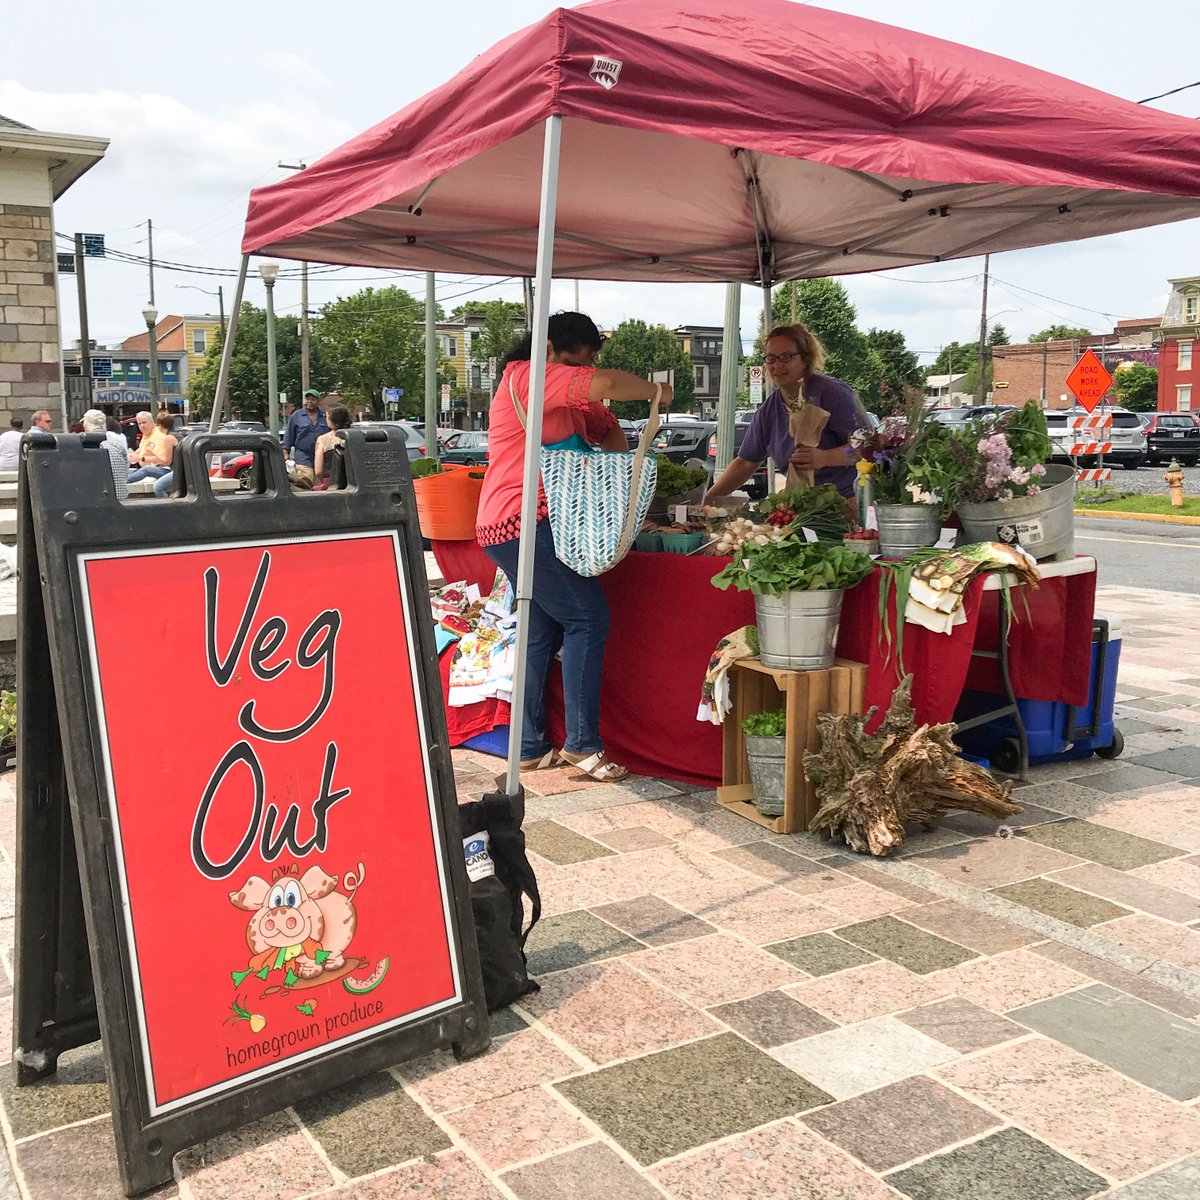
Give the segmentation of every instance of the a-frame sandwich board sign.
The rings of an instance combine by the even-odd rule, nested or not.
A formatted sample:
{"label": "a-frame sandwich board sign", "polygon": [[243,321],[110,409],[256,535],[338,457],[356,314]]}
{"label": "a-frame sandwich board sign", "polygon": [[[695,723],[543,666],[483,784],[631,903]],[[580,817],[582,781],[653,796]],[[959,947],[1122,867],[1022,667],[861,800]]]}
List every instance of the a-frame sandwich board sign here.
{"label": "a-frame sandwich board sign", "polygon": [[97,435],[25,441],[19,487],[19,728],[14,1061],[20,1085],[53,1073],[60,1052],[102,1037],[121,1177],[130,1196],[169,1180],[178,1150],[368,1072],[450,1045],[461,1058],[487,1049],[488,1025],[473,928],[421,547],[404,442],[387,429],[349,432],[339,464],[344,486],[318,493],[292,493],[277,444],[264,435],[250,439],[257,461],[250,490],[218,498],[207,484],[207,454],[248,447],[246,435],[193,435],[180,446],[174,499],[115,500],[110,456]]}

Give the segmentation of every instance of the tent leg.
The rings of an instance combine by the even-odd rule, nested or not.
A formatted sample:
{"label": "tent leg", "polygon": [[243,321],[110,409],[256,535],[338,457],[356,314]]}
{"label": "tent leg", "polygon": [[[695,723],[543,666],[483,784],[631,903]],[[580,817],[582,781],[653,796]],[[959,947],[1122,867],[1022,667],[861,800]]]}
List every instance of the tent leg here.
{"label": "tent leg", "polygon": [[227,407],[227,397],[231,363],[248,267],[249,255],[242,255],[231,311],[224,334],[222,356],[209,424],[209,431],[214,433],[218,430]]}
{"label": "tent leg", "polygon": [[718,477],[734,458],[734,419],[737,396],[738,372],[741,358],[740,321],[741,284],[729,282],[726,286],[726,296],[717,421],[717,435],[715,472]]}
{"label": "tent leg", "polygon": [[515,594],[517,621],[517,639],[505,790],[510,797],[519,795],[520,744],[525,715],[523,705],[528,648],[534,562],[536,518],[539,487],[547,344],[548,314],[552,275],[562,117],[553,116],[546,118],[535,284],[529,395],[527,399],[526,436],[520,527],[521,533]]}

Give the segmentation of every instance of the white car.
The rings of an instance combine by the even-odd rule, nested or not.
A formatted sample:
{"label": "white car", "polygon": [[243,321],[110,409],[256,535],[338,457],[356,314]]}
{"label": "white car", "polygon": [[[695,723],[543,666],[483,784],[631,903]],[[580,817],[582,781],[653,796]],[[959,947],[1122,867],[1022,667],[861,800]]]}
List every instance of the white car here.
{"label": "white car", "polygon": [[1072,419],[1090,416],[1083,408],[1052,411],[1046,414],[1048,431],[1054,447],[1053,458],[1057,461],[1073,461],[1080,465],[1091,464],[1099,460],[1097,455],[1082,455],[1072,458],[1071,451],[1076,444],[1105,441],[1111,442],[1111,451],[1103,457],[1106,464],[1119,464],[1127,470],[1135,470],[1146,462],[1147,450],[1145,430],[1138,414],[1119,408],[1098,409],[1092,416],[1112,415],[1112,428],[1104,433],[1094,430],[1072,428]]}

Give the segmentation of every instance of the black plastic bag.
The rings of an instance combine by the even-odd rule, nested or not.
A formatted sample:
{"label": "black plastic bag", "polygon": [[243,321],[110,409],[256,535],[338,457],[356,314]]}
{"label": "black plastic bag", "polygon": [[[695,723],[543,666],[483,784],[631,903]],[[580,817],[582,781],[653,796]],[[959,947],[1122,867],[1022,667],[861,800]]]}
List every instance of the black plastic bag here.
{"label": "black plastic bag", "polygon": [[[502,793],[489,793],[481,800],[459,804],[459,816],[470,881],[469,888],[488,1012],[495,1011],[540,988],[528,975],[524,950],[525,941],[540,917],[541,906],[536,877],[526,855],[524,834],[519,824],[524,802]],[[529,928],[524,928],[523,898],[528,895],[533,909]]]}

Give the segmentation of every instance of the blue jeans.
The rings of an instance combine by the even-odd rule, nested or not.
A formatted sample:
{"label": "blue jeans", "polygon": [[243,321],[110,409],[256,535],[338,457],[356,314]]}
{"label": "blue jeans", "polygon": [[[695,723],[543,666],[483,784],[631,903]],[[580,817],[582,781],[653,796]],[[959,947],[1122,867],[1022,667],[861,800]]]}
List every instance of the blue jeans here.
{"label": "blue jeans", "polygon": [[[520,751],[522,760],[539,758],[551,748],[546,738],[545,688],[552,661],[561,646],[566,735],[564,749],[576,755],[588,755],[602,750],[599,732],[600,693],[604,646],[610,627],[609,607],[598,579],[579,576],[556,557],[549,521],[541,520],[536,525],[533,585],[523,703],[524,721]],[[489,557],[506,573],[516,590],[519,538],[484,548]]]}
{"label": "blue jeans", "polygon": [[173,471],[168,471],[157,478],[152,491],[157,498],[165,498],[170,495],[173,483]]}
{"label": "blue jeans", "polygon": [[145,465],[130,471],[127,482],[131,483],[146,479],[157,479],[168,473],[170,469],[159,465]]}

